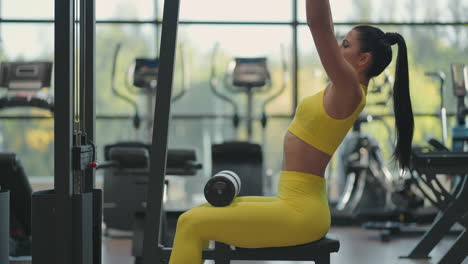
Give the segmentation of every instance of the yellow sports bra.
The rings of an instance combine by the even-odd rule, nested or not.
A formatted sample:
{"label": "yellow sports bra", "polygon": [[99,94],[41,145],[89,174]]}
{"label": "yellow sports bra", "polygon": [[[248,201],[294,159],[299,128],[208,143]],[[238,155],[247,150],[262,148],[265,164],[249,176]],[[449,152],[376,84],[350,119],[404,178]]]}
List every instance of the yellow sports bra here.
{"label": "yellow sports bra", "polygon": [[327,154],[332,155],[341,143],[344,138],[363,109],[366,103],[367,87],[361,84],[364,93],[360,103],[353,113],[348,117],[344,119],[337,119],[333,118],[326,113],[323,103],[324,92],[325,90],[320,91],[313,95],[305,98],[301,101],[296,110],[296,114],[288,129],[291,133],[310,145]]}

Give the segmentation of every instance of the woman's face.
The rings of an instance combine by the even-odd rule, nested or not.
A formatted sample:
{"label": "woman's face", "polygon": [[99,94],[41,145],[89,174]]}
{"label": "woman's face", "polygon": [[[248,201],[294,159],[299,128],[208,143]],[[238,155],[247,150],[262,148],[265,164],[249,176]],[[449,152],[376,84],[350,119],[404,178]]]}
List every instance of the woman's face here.
{"label": "woman's face", "polygon": [[349,64],[353,66],[353,67],[358,73],[362,72],[366,70],[371,61],[371,54],[367,52],[361,52],[361,48],[360,41],[358,38],[359,33],[355,30],[351,30],[346,36],[343,40],[340,45],[341,51],[343,56]]}

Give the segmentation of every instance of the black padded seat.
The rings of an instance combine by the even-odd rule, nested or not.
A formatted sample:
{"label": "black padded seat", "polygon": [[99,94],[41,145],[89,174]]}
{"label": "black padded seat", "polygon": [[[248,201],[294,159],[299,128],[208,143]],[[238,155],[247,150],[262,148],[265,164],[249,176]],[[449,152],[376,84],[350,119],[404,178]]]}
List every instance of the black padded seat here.
{"label": "black padded seat", "polygon": [[305,244],[293,246],[283,247],[259,248],[236,248],[222,243],[216,242],[215,249],[213,250],[204,250],[204,259],[214,259],[216,264],[229,264],[231,260],[265,260],[288,261],[313,261],[317,264],[330,264],[330,254],[338,251],[340,247],[339,241],[331,239],[325,237],[320,240]]}

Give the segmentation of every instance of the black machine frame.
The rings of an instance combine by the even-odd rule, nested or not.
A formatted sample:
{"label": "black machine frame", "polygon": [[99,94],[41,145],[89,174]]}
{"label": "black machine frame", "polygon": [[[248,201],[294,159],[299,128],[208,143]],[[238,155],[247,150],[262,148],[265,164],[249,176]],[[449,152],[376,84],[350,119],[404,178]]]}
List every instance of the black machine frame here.
{"label": "black machine frame", "polygon": [[10,199],[10,195],[9,190],[4,190],[0,189],[0,263],[9,263],[9,228],[10,224],[9,221]]}
{"label": "black machine frame", "polygon": [[[429,258],[429,254],[435,247],[450,231],[457,222],[463,227],[456,240],[450,248],[437,263],[442,264],[462,263],[464,259],[468,256],[468,234],[467,230],[468,226],[468,206],[465,205],[468,198],[468,177],[467,173],[468,163],[468,153],[459,151],[457,152],[443,152],[441,153],[433,152],[417,154],[413,158],[413,169],[425,175],[427,179],[426,183],[436,195],[436,199],[434,202],[441,210],[441,214],[435,219],[430,229],[426,231],[415,247],[411,251],[408,256],[402,257],[412,259]],[[442,187],[436,177],[436,174],[446,174],[448,173],[458,174],[463,177],[454,189],[453,193],[449,193]]]}
{"label": "black machine frame", "polygon": [[[441,212],[434,221],[430,229],[426,231],[419,241],[406,258],[416,259],[421,258],[429,258],[429,254],[435,247],[451,230],[456,223],[460,224],[462,228],[456,240],[438,262],[440,264],[449,264],[462,263],[464,259],[468,257],[468,207],[466,202],[468,198],[468,154],[465,149],[468,144],[468,129],[466,125],[466,116],[468,112],[467,108],[465,104],[467,83],[466,76],[467,70],[466,65],[462,65],[464,72],[462,79],[464,83],[460,85],[465,91],[464,93],[456,90],[459,84],[454,83],[454,93],[458,100],[457,108],[458,116],[456,125],[453,129],[453,133],[452,152],[438,152],[414,153],[411,164],[412,170],[415,170],[422,183],[434,194],[434,198],[427,197]],[[451,174],[455,177],[452,180],[452,190],[445,189],[437,178],[437,174]],[[454,74],[455,65],[452,65],[452,74]],[[425,191],[419,186],[417,187],[423,192]]]}
{"label": "black machine frame", "polygon": [[[33,259],[35,264],[50,263],[97,264],[101,263],[101,250],[102,194],[100,190],[94,189],[95,181],[94,169],[87,165],[95,159],[95,149],[93,144],[95,136],[95,0],[55,0],[55,43],[55,64],[54,71],[55,85],[54,94],[56,110],[54,132],[54,189],[33,193],[32,203]],[[78,11],[80,19],[75,23]],[[74,94],[77,89],[79,94]]]}
{"label": "black machine frame", "polygon": [[164,177],[166,169],[168,138],[168,129],[170,114],[173,76],[175,60],[176,44],[179,14],[180,0],[164,1],[163,24],[161,33],[160,66],[158,82],[156,92],[155,112],[153,126],[158,126],[158,129],[153,129],[150,163],[150,175],[155,175],[155,177],[149,177],[147,197],[147,209],[145,223],[143,243],[143,264],[157,263],[162,254],[159,235],[161,223],[161,216],[164,187]]}

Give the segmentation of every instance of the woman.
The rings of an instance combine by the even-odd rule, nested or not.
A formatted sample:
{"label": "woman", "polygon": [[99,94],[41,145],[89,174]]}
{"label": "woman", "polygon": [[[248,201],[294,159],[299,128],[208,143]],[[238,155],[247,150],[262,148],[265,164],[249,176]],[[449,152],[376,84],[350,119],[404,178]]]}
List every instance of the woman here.
{"label": "woman", "polygon": [[402,36],[396,33],[384,33],[379,29],[368,26],[359,26],[350,31],[339,46],[334,35],[329,0],[306,0],[306,8],[308,23],[323,66],[331,82],[324,90],[304,99],[299,105],[295,116],[284,138],[284,160],[279,182],[277,197],[237,197],[231,205],[224,207],[213,207],[208,204],[203,204],[188,211],[179,218],[170,264],[202,263],[202,249],[208,246],[208,240],[214,240],[239,247],[252,248],[289,246],[308,243],[324,237],[330,228],[330,213],[327,200],[324,171],[333,154],[365,105],[367,89],[370,78],[377,76],[388,66],[392,58],[392,44],[399,44],[394,87],[394,106],[397,142],[394,155],[401,169],[405,169],[409,163],[413,130],[413,117],[410,99],[406,45]]}

